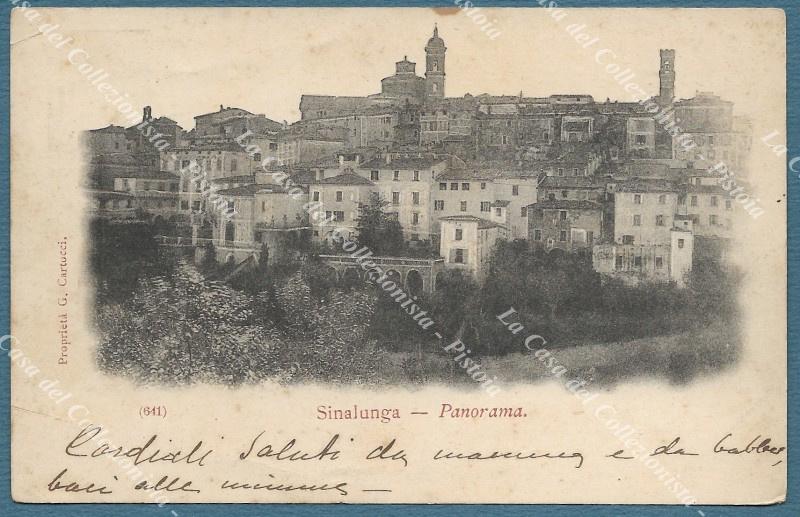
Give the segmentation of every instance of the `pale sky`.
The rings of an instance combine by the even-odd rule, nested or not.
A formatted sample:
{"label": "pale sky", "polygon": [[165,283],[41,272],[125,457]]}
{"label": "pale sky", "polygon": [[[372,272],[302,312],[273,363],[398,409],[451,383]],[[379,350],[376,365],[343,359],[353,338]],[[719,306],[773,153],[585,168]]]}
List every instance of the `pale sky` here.
{"label": "pale sky", "polygon": [[[712,91],[736,103],[736,112],[751,116],[784,104],[784,61],[785,49],[782,13],[777,10],[697,10],[637,9],[615,10],[572,9],[558,22],[542,8],[481,10],[502,34],[490,40],[475,22],[458,9],[447,15],[428,9],[292,9],[286,8],[188,9],[48,9],[49,17],[90,56],[85,60],[112,73],[108,81],[128,93],[137,108],[150,103],[156,116],[167,115],[191,130],[195,115],[217,110],[220,104],[240,107],[278,120],[297,121],[300,94],[365,95],[380,92],[380,79],[394,73],[394,63],[406,56],[417,63],[417,75],[424,75],[424,47],[436,22],[446,45],[447,96],[485,93],[542,96],[558,93],[586,93],[598,100],[615,99],[628,102],[631,98],[594,59],[598,49],[612,50],[603,57],[637,73],[635,81],[654,95],[658,93],[659,48],[676,48],[676,97],[691,97],[697,90]],[[102,97],[93,92],[99,109],[82,109],[87,129],[125,121],[111,109],[103,109]],[[565,30],[585,24],[584,32],[600,40],[585,50]],[[20,23],[11,40],[17,41],[32,33],[39,24]],[[64,87],[92,89],[75,69]],[[65,63],[64,51],[51,49]]]}

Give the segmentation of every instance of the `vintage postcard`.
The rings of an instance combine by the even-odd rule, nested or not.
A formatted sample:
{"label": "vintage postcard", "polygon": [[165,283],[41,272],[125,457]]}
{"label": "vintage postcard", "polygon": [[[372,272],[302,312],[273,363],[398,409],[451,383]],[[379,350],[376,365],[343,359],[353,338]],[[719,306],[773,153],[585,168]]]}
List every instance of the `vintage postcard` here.
{"label": "vintage postcard", "polygon": [[0,343],[12,361],[12,493],[16,502],[156,503],[177,516],[170,503],[204,502],[423,503],[638,503],[679,505],[675,512],[704,515],[703,504],[780,504],[786,493],[786,37],[784,12],[772,9],[569,9],[548,1],[513,10],[457,2],[449,8],[44,8],[19,4],[11,18],[11,234],[12,330]]}

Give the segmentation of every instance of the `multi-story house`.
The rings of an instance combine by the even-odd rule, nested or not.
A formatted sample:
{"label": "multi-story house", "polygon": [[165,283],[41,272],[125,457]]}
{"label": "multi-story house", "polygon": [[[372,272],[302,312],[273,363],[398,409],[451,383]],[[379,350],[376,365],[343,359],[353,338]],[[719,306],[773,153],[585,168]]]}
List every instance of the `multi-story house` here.
{"label": "multi-story house", "polygon": [[179,179],[177,175],[167,172],[155,171],[147,169],[141,169],[134,173],[122,174],[114,178],[114,191],[130,194],[133,198],[133,206],[143,210],[150,214],[167,219],[175,215],[178,210],[178,191]]}
{"label": "multi-story house", "polygon": [[241,146],[235,142],[209,142],[193,144],[187,147],[172,149],[161,153],[161,169],[179,175],[179,212],[186,214],[205,211],[208,196],[213,180],[230,177],[251,176],[260,168],[261,157],[258,153],[251,155]]}
{"label": "multi-story house", "polygon": [[556,248],[572,251],[583,249],[591,250],[594,244],[601,241],[603,228],[603,207],[599,202],[561,199],[563,200],[546,200],[535,203],[528,206],[529,238],[534,244],[541,245],[549,249]]}
{"label": "multi-story house", "polygon": [[499,201],[503,201],[508,214],[507,226],[510,231],[510,238],[527,238],[527,206],[536,200],[538,176],[532,171],[523,169],[469,168],[459,168],[445,171],[437,177],[433,192],[433,212],[434,228],[438,227],[438,221],[449,216],[471,215],[475,217],[490,219],[492,215],[493,204]]}
{"label": "multi-story house", "polygon": [[306,200],[305,189],[302,196],[293,196],[278,184],[261,184],[252,182],[216,191],[216,195],[228,205],[229,210],[214,212],[216,222],[213,227],[212,241],[215,247],[218,262],[240,262],[253,255],[258,255],[264,243],[268,246],[271,261],[286,250],[279,236],[287,232],[304,230],[308,224],[308,217],[304,207]]}
{"label": "multi-story house", "polygon": [[675,215],[679,213],[678,204],[680,189],[674,182],[663,180],[647,180],[635,178],[626,182],[618,184],[614,198],[614,241],[621,244],[655,245],[670,243],[670,233]]}
{"label": "multi-story house", "polygon": [[375,184],[375,189],[388,204],[385,211],[396,214],[403,229],[405,238],[410,241],[435,240],[432,214],[433,210],[432,195],[437,176],[448,168],[449,159],[445,156],[426,153],[387,153],[382,157],[377,157],[365,163],[360,163],[354,172]]}
{"label": "multi-story house", "polygon": [[262,114],[254,114],[244,109],[232,107],[225,107],[221,105],[218,111],[195,116],[195,128],[191,138],[196,142],[211,141],[229,141],[245,134],[260,134],[266,131],[278,131],[282,129],[282,124],[268,118]]}
{"label": "multi-story house", "polygon": [[369,203],[371,193],[376,191],[374,182],[352,172],[344,173],[312,182],[309,187],[309,204],[317,207],[316,212],[325,214],[324,219],[316,218],[310,218],[314,240],[326,240],[330,242],[333,230],[338,228],[347,230],[347,235],[341,234],[345,237],[354,236],[357,232],[357,222],[359,215],[359,205]]}
{"label": "multi-story house", "polygon": [[501,224],[488,219],[467,215],[456,215],[442,218],[440,222],[441,228],[440,255],[444,258],[445,267],[462,270],[472,275],[479,281],[483,280],[487,271],[487,266],[496,243],[499,239],[508,239],[508,229]]}

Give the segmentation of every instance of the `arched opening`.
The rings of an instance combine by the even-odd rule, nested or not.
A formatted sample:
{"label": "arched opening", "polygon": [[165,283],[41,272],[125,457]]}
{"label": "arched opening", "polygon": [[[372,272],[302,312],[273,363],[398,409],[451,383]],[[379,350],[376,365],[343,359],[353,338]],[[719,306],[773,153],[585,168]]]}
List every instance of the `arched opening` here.
{"label": "arched opening", "polygon": [[386,273],[386,277],[382,282],[390,281],[394,282],[397,287],[403,287],[402,277],[398,271],[394,270],[387,270]]}
{"label": "arched opening", "polygon": [[409,293],[413,295],[417,295],[421,294],[424,288],[424,284],[423,279],[419,272],[415,270],[411,270],[407,273],[406,280],[406,287]]}
{"label": "arched opening", "polygon": [[335,267],[329,266],[327,269],[327,276],[330,281],[334,284],[338,283],[338,273]]}
{"label": "arched opening", "polygon": [[445,273],[443,272],[438,272],[435,277],[435,281],[434,283],[433,290],[438,290],[441,288],[445,278]]}
{"label": "arched opening", "polygon": [[228,221],[225,226],[224,236],[224,240],[228,243],[232,243],[235,239],[235,227],[234,223]]}
{"label": "arched opening", "polygon": [[235,260],[235,258],[233,254],[231,253],[226,256],[225,263],[226,265],[231,266],[234,264]]}

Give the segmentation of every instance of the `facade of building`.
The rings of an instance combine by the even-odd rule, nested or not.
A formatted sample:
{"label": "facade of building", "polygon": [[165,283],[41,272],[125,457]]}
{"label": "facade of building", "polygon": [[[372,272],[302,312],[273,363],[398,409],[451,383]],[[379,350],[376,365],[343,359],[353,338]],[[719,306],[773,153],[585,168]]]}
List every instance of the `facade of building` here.
{"label": "facade of building", "polygon": [[458,269],[468,272],[480,281],[485,277],[488,262],[497,241],[508,238],[508,229],[502,225],[487,219],[467,215],[445,217],[440,220],[441,228],[440,254],[444,259],[445,268]]}
{"label": "facade of building", "polygon": [[529,238],[534,244],[543,246],[547,249],[559,248],[569,251],[574,251],[585,249],[591,250],[594,245],[601,241],[603,229],[603,208],[599,202],[570,200],[544,200],[528,206]]}
{"label": "facade of building", "polygon": [[370,196],[375,190],[375,183],[350,171],[332,177],[328,177],[311,183],[309,190],[309,203],[318,207],[318,212],[326,214],[324,219],[312,218],[311,222],[314,239],[330,241],[334,228],[346,229],[349,233],[345,237],[355,236],[360,205],[369,203]]}

